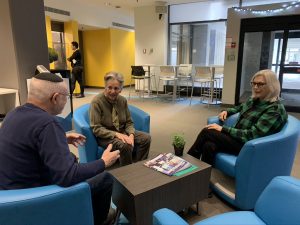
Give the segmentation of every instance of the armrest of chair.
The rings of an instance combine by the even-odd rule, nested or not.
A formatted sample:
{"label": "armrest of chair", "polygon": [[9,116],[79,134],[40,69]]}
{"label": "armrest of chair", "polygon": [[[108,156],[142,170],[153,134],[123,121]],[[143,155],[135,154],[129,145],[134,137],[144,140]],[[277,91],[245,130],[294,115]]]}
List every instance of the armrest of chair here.
{"label": "armrest of chair", "polygon": [[299,131],[298,120],[293,117],[289,116],[288,122],[281,131],[275,134],[249,141],[245,144],[237,158],[236,165],[236,196],[242,197],[235,200],[239,203],[244,202],[243,205],[247,205],[250,207],[241,209],[252,209],[259,195],[271,180],[274,176],[285,176],[290,175],[298,143],[298,135]]}
{"label": "armrest of chair", "polygon": [[84,126],[80,128],[80,133],[84,135],[86,137],[86,141],[84,145],[83,146],[79,145],[78,147],[78,151],[81,164],[82,163],[90,162],[96,160],[98,155],[98,144],[94,135],[90,127],[91,126]]}
{"label": "armrest of chair", "polygon": [[211,116],[213,117],[208,117],[207,122],[207,124],[211,124],[215,123],[221,125],[223,124],[223,122],[219,120],[218,116]]}
{"label": "armrest of chair", "polygon": [[234,114],[229,117],[223,122],[220,120],[219,120],[218,116],[209,117],[207,121],[207,124],[210,124],[215,123],[221,125],[225,125],[231,127],[235,124],[239,116],[239,113],[235,113],[237,114]]}
{"label": "armrest of chair", "polygon": [[153,225],[187,225],[189,224],[185,221],[179,216],[174,212],[166,208],[162,208],[164,209],[160,209],[154,212],[153,217]]}
{"label": "armrest of chair", "polygon": [[131,115],[131,116],[133,120],[135,129],[141,131],[148,133],[150,132],[150,115],[142,110],[132,105],[128,105]]}
{"label": "armrest of chair", "polygon": [[8,190],[0,191],[0,224],[11,225],[23,224],[38,225],[42,225],[59,224],[63,225],[80,224],[93,224],[93,215],[89,184],[84,182],[67,188],[60,187],[56,185],[53,185],[35,188],[14,190]]}

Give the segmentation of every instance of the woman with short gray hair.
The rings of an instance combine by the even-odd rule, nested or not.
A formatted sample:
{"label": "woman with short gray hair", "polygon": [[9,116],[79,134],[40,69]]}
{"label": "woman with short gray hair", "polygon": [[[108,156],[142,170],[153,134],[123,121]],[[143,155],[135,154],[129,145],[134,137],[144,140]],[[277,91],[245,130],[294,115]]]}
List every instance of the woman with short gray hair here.
{"label": "woman with short gray hair", "polygon": [[[147,159],[150,147],[151,139],[150,134],[135,130],[128,106],[126,98],[120,95],[122,90],[124,81],[123,76],[119,73],[111,71],[104,76],[105,88],[104,92],[95,96],[90,105],[90,124],[99,146],[106,148],[108,144],[113,144],[113,150],[120,150],[120,156],[119,160],[121,166],[130,164],[134,161],[138,161]],[[135,159],[133,159],[133,149],[135,146]]]}

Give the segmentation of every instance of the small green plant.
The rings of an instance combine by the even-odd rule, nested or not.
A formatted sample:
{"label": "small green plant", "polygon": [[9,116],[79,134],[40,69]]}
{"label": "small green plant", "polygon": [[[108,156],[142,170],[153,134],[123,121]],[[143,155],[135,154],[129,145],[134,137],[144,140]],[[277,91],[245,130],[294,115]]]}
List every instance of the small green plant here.
{"label": "small green plant", "polygon": [[48,47],[49,62],[51,63],[58,60],[58,54],[55,50],[55,49]]}
{"label": "small green plant", "polygon": [[184,148],[186,142],[183,134],[174,134],[172,137],[172,143],[174,147],[179,148]]}

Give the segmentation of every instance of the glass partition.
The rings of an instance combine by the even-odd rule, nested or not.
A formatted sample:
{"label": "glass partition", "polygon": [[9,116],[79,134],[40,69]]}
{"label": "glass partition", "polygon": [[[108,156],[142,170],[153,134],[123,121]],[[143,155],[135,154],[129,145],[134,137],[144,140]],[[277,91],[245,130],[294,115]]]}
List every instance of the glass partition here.
{"label": "glass partition", "polygon": [[173,65],[184,64],[211,65],[223,65],[224,63],[225,48],[226,32],[226,24],[224,20],[220,22],[194,23],[176,24],[171,24],[169,27],[170,31],[169,46],[169,64]]}

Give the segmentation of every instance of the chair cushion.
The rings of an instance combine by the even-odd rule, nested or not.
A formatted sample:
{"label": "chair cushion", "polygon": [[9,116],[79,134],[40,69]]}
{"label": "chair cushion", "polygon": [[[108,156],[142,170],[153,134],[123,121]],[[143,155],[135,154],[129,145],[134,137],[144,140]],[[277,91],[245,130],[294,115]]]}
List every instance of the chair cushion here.
{"label": "chair cushion", "polygon": [[250,211],[239,211],[237,212],[231,212],[218,215],[208,218],[197,223],[194,225],[221,225],[219,224],[226,225],[263,225],[265,224],[254,212]]}
{"label": "chair cushion", "polygon": [[219,169],[220,170],[224,173],[232,177],[235,177],[235,168],[237,157],[237,156],[224,153],[218,153],[215,158],[215,165],[214,163],[215,168]]}

